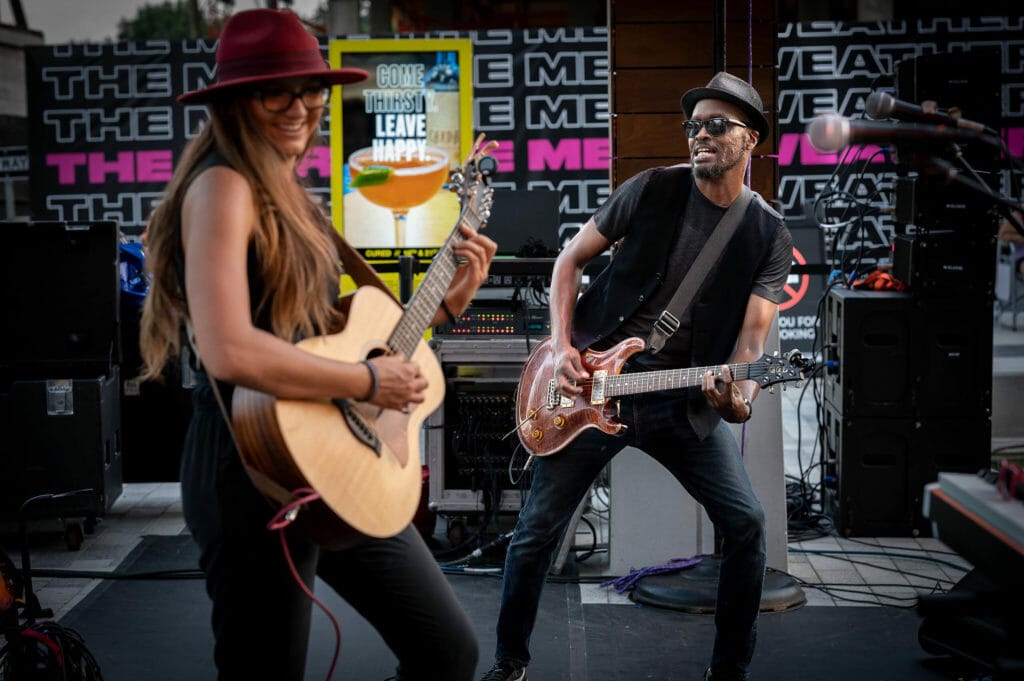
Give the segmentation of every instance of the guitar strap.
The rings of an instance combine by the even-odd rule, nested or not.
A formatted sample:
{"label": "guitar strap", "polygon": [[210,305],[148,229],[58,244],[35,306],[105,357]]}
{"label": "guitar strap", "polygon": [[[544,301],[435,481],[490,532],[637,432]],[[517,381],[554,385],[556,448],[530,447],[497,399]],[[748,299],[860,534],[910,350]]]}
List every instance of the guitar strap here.
{"label": "guitar strap", "polygon": [[663,348],[665,343],[678,329],[680,321],[714,265],[720,261],[726,246],[734,233],[753,196],[753,192],[745,185],[742,185],[741,192],[721,217],[694,263],[688,271],[672,298],[654,325],[647,342],[647,348],[652,354],[656,354]]}

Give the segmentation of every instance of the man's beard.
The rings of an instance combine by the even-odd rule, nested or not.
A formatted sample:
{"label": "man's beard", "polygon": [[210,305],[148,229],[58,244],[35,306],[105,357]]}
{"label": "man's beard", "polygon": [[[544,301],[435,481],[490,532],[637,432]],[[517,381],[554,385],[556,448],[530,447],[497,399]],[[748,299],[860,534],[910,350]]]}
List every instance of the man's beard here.
{"label": "man's beard", "polygon": [[718,161],[711,165],[694,165],[694,174],[697,179],[708,181],[715,181],[721,179],[728,171],[737,166],[742,159],[742,155],[739,155],[730,161],[726,160]]}

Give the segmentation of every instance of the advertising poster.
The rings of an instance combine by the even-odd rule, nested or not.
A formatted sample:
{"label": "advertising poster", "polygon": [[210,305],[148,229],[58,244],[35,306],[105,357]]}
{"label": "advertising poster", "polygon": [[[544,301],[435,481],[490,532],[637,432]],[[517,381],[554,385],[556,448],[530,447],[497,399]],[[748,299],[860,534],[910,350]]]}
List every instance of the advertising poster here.
{"label": "advertising poster", "polygon": [[457,196],[444,187],[451,170],[459,166],[472,145],[472,42],[467,39],[383,39],[359,41],[331,41],[329,47],[331,66],[361,68],[369,73],[368,80],[343,87],[342,96],[332,102],[331,156],[338,171],[331,175],[332,218],[348,241],[373,261],[407,255],[430,259],[456,226],[460,209]]}

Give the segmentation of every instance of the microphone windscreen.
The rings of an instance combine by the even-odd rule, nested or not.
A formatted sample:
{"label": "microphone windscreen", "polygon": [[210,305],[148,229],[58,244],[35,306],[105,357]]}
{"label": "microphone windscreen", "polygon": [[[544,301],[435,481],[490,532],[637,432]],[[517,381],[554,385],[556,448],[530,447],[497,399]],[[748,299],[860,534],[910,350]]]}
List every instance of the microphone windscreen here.
{"label": "microphone windscreen", "polygon": [[841,150],[849,144],[849,120],[833,112],[816,117],[807,125],[807,133],[813,147],[819,151],[826,152],[833,152]]}
{"label": "microphone windscreen", "polygon": [[874,119],[884,119],[889,117],[893,109],[894,99],[890,94],[883,92],[876,91],[871,93],[868,97],[865,103],[865,114],[867,118]]}

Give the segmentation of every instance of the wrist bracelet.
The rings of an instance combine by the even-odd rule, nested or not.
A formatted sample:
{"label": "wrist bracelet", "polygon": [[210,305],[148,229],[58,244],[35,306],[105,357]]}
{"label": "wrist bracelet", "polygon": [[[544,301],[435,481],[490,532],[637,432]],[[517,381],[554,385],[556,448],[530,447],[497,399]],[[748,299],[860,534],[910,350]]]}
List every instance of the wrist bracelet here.
{"label": "wrist bracelet", "polygon": [[370,361],[364,359],[359,363],[365,366],[369,370],[371,379],[371,388],[367,397],[366,397],[361,401],[369,402],[377,395],[379,387],[379,377],[376,369]]}
{"label": "wrist bracelet", "polygon": [[453,326],[458,324],[458,320],[448,306],[443,297],[440,302],[440,306],[448,318],[450,322]]}
{"label": "wrist bracelet", "polygon": [[744,423],[750,420],[752,416],[752,404],[750,400],[745,397],[743,401],[748,409],[748,413],[746,419],[742,422]]}

